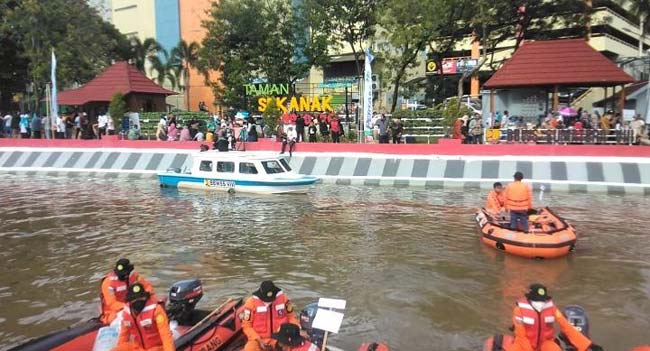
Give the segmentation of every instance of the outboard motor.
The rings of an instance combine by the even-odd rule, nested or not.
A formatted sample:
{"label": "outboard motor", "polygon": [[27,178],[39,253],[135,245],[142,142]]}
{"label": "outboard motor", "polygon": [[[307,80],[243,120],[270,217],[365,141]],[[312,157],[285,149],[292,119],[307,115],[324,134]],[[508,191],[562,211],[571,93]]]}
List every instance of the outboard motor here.
{"label": "outboard motor", "polygon": [[315,329],[312,328],[312,324],[315,318],[316,314],[318,310],[318,303],[311,303],[303,308],[300,314],[300,321],[301,327],[309,336],[311,343],[316,345],[320,349],[322,346],[325,333],[323,330]]}
{"label": "outboard motor", "polygon": [[170,287],[168,304],[166,309],[170,320],[176,320],[181,325],[192,325],[195,307],[203,295],[202,282],[198,279],[193,279],[191,280],[185,280],[177,282]]}
{"label": "outboard motor", "polygon": [[[564,307],[562,311],[568,322],[584,335],[589,338],[589,324],[588,317],[586,312],[581,306],[575,305],[571,305]],[[559,340],[563,350],[568,351],[575,351],[577,350],[569,341],[565,334],[559,334]]]}

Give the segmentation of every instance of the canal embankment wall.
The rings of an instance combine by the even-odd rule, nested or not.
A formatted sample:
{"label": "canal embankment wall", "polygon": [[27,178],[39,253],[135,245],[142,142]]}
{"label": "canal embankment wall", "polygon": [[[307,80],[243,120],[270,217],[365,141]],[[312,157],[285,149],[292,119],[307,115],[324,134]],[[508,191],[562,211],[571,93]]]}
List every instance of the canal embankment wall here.
{"label": "canal embankment wall", "polygon": [[[475,189],[489,189],[495,181],[507,182],[511,180],[515,171],[522,171],[535,190],[571,192],[592,192],[650,194],[650,148],[635,146],[604,146],[597,148],[586,146],[562,146],[527,150],[527,146],[509,145],[511,148],[495,148],[491,145],[463,146],[452,145],[422,146],[391,148],[384,145],[366,145],[341,147],[328,144],[312,145],[301,144],[288,160],[297,173],[321,177],[325,183],[351,185]],[[47,142],[9,141],[0,139],[0,173],[9,174],[21,173],[34,174],[42,173],[61,176],[75,176],[83,173],[106,178],[155,178],[156,173],[173,168],[188,170],[191,166],[191,154],[197,151],[199,143],[112,142],[72,141]],[[277,143],[251,144],[247,149],[277,155]]]}

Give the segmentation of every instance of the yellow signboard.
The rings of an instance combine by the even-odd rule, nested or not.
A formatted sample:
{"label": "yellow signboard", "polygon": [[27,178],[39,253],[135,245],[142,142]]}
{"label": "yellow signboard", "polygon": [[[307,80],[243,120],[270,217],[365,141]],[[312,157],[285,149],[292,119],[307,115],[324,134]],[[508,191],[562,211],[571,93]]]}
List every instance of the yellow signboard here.
{"label": "yellow signboard", "polygon": [[488,143],[498,143],[500,140],[500,129],[495,129],[491,128],[486,130],[486,138]]}
{"label": "yellow signboard", "polygon": [[[294,96],[289,99],[288,97],[260,97],[258,100],[258,112],[265,112],[270,102],[274,100],[276,105],[284,114],[290,111],[301,112],[332,112],[334,111],[330,104],[333,97],[328,95],[324,96],[307,97],[303,96],[299,98]],[[287,108],[287,100],[290,102]]]}
{"label": "yellow signboard", "polygon": [[426,65],[426,72],[424,72],[428,75],[434,74],[438,74],[438,65],[436,61],[434,60],[427,60]]}

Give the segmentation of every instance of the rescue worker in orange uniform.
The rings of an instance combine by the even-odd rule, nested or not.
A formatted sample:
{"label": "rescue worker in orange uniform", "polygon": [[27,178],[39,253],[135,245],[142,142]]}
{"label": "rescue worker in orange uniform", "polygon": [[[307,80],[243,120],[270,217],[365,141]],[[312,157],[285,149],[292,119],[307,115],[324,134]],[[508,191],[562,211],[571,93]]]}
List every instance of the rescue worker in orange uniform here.
{"label": "rescue worker in orange uniform", "polygon": [[512,346],[506,347],[506,351],[561,351],[560,347],[555,341],[555,333],[554,326],[556,322],[560,329],[577,351],[602,351],[602,347],[594,344],[571,324],[554,304],[545,287],[540,284],[531,284],[524,298],[519,299],[513,311],[513,318],[515,338]]}
{"label": "rescue worker in orange uniform", "polygon": [[389,351],[389,350],[388,346],[382,343],[378,343],[375,342],[371,343],[365,343],[360,346],[358,350],[359,351]]}
{"label": "rescue worker in orange uniform", "polygon": [[247,338],[247,342],[243,351],[269,351],[273,349],[275,342],[272,338],[272,334],[279,331],[282,324],[289,323],[299,326],[299,322],[293,312],[293,307],[291,302],[281,289],[280,289],[271,281],[263,281],[260,286],[245,303],[241,318],[243,331]]}
{"label": "rescue worker in orange uniform", "polygon": [[145,290],[145,286],[139,282],[129,286],[127,302],[123,310],[122,317],[122,321],[117,345],[112,351],[175,351],[173,337],[169,325],[169,321],[164,308],[157,298]]}
{"label": "rescue worker in orange uniform", "polygon": [[301,334],[300,327],[291,323],[283,323],[280,327],[279,331],[271,336],[277,342],[275,350],[278,351],[320,351],[319,347],[305,339]]}
{"label": "rescue worker in orange uniform", "polygon": [[528,231],[528,210],[532,208],[532,191],[530,187],[522,182],[523,176],[522,172],[517,171],[514,175],[514,182],[509,184],[506,188],[504,193],[505,205],[506,210],[510,212],[510,228],[513,230],[517,230],[517,226],[519,222],[524,233]]}
{"label": "rescue worker in orange uniform", "polygon": [[490,213],[497,216],[504,210],[505,198],[503,192],[503,185],[499,182],[495,182],[493,185],[493,190],[488,194],[485,206],[485,209]]}
{"label": "rescue worker in orange uniform", "polygon": [[127,258],[121,258],[116,263],[113,271],[109,273],[102,279],[100,296],[101,304],[101,310],[100,321],[105,324],[110,324],[122,309],[126,303],[127,291],[128,286],[133,284],[139,281],[144,286],[146,291],[152,293],[153,291],[151,284],[141,277],[134,270],[134,266]]}

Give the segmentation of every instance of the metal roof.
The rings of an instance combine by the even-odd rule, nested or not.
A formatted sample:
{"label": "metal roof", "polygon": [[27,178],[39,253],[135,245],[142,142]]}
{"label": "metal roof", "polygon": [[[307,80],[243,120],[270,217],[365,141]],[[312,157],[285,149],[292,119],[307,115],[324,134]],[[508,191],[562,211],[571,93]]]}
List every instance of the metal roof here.
{"label": "metal roof", "polygon": [[633,83],[634,79],[606,57],[594,49],[583,39],[563,39],[559,40],[525,42],[501,68],[485,83],[484,87],[489,89],[522,87],[543,86],[551,87],[556,85],[561,86],[612,86]]}

